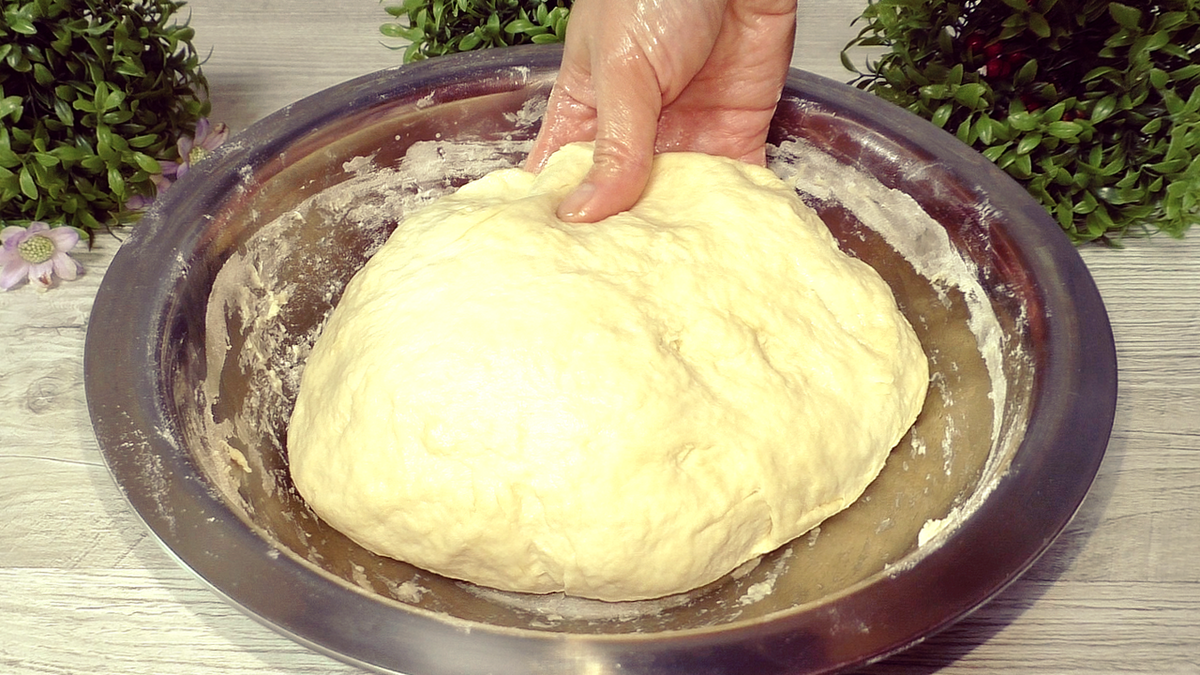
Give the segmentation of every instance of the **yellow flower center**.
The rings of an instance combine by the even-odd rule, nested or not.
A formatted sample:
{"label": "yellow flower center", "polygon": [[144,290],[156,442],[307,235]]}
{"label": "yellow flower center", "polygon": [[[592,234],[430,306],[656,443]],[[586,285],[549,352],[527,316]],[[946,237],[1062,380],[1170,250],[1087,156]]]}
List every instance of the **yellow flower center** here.
{"label": "yellow flower center", "polygon": [[22,259],[32,264],[37,264],[42,263],[50,259],[55,252],[56,248],[52,240],[46,236],[40,235],[35,235],[18,244],[17,248],[18,252]]}
{"label": "yellow flower center", "polygon": [[188,162],[191,166],[195,166],[199,162],[206,158],[210,153],[208,150],[199,145],[194,145],[188,155]]}

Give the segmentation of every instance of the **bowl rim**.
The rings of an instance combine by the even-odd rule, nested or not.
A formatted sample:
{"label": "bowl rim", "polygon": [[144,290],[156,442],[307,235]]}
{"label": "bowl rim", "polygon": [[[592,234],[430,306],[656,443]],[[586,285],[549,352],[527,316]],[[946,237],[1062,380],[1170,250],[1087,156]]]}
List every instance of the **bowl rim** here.
{"label": "bowl rim", "polygon": [[[1041,283],[1039,300],[1054,322],[1046,322],[1029,425],[1007,471],[975,514],[911,567],[880,573],[821,603],[722,626],[649,634],[567,634],[500,627],[432,615],[423,609],[404,613],[351,585],[338,583],[285,554],[239,519],[220,499],[178,438],[169,412],[171,393],[158,367],[171,345],[177,285],[190,271],[184,255],[212,235],[198,217],[190,228],[167,226],[173,212],[206,214],[238,187],[238,167],[261,166],[310,130],[360,110],[439,92],[451,97],[455,88],[490,78],[498,91],[519,87],[532,72],[556,71],[562,55],[559,46],[536,46],[472,52],[379,71],[346,82],[292,104],[248,127],[160,197],[117,253],[97,292],[85,342],[84,375],[89,412],[106,465],[131,507],[170,555],[219,595],[256,620],[310,648],[366,669],[414,675],[497,672],[573,672],[596,662],[638,673],[698,672],[829,672],[869,663],[906,648],[954,622],[993,597],[1033,564],[1071,520],[1094,479],[1111,433],[1117,393],[1116,349],[1104,304],[1078,252],[1046,212],[1019,184],[947,133],[912,114],[850,86],[792,68],[784,96],[799,96],[873,129],[887,131],[891,140],[969,175],[1006,215],[1006,227],[988,236],[1022,254],[1021,261]],[[210,519],[239,524],[231,529],[204,527]]]}

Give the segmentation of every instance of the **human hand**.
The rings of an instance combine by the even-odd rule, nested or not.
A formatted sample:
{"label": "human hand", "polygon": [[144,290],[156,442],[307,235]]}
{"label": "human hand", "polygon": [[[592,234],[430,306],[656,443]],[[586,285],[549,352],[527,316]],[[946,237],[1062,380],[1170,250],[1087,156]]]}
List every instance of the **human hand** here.
{"label": "human hand", "polygon": [[582,184],[564,199],[558,209],[559,217],[566,221],[593,222],[632,207],[644,190],[655,151],[695,151],[763,164],[767,132],[787,74],[794,40],[796,0],[576,0],[572,8],[562,66],[551,94],[545,119],[525,166],[537,172],[553,152],[568,142],[594,140],[594,165]]}

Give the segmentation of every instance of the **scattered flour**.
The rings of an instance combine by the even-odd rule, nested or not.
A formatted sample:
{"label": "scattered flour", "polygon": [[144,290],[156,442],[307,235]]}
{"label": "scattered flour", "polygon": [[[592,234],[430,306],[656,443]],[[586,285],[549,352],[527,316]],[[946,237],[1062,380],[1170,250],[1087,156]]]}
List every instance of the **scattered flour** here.
{"label": "scattered flour", "polygon": [[[404,213],[495,169],[520,165],[529,149],[529,141],[459,142],[436,140],[414,144],[397,167],[377,167],[373,156],[354,158],[343,165],[346,181],[320,193],[265,225],[226,262],[215,282],[206,317],[208,376],[196,396],[212,414],[199,421],[218,463],[227,469],[217,486],[231,500],[242,501],[240,483],[257,474],[266,494],[276,494],[286,483],[277,467],[264,466],[261,452],[245,452],[229,444],[228,438],[261,444],[286,457],[280,434],[295,397],[302,365],[344,283],[385,240]],[[771,151],[771,168],[803,194],[840,203],[884,239],[937,287],[958,289],[970,309],[969,323],[992,381],[993,448],[1001,433],[1007,387],[1002,364],[1003,333],[973,266],[956,252],[945,232],[906,194],[886,188],[871,176],[836,161],[813,146],[789,140]],[[550,626],[565,617],[611,619],[658,612],[691,599],[689,595],[632,603],[600,603],[561,596],[520,596],[471,586],[469,591],[496,602],[538,611]],[[994,451],[975,494],[944,518],[926,521],[917,542],[921,548],[974,512],[1004,468]],[[771,594],[781,566],[747,587],[735,604],[749,606]],[[401,601],[416,604],[430,591],[415,581],[384,580],[391,595]],[[221,406],[230,374],[249,383],[238,402]],[[544,110],[544,101],[528,104],[513,116],[521,125],[539,119]],[[355,566],[352,580],[370,588],[367,570]],[[913,456],[928,452],[925,439],[912,437]],[[815,546],[821,528],[815,528],[804,539],[808,547]],[[320,565],[321,553],[312,549],[308,559]]]}

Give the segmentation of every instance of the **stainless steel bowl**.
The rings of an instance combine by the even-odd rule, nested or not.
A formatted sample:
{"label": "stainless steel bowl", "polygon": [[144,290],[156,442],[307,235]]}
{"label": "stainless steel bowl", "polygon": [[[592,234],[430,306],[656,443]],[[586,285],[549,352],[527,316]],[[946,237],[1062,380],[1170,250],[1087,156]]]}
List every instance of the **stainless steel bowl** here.
{"label": "stainless steel bowl", "polygon": [[[1007,387],[996,400],[962,296],[940,290],[835,198],[812,201],[848,250],[872,263],[888,280],[931,355],[939,384],[912,433],[949,442],[947,454],[898,449],[862,501],[749,569],[680,599],[627,606],[493,593],[370,554],[309,513],[289,483],[284,442],[293,384],[245,354],[255,331],[276,330],[275,349],[298,354],[381,233],[339,226],[335,216],[299,218],[286,230],[291,252],[269,274],[292,289],[287,304],[271,309],[269,321],[211,297],[219,274],[230,260],[244,257],[264,225],[354,175],[345,163],[367,156],[379,167],[394,166],[417,141],[530,139],[529,104],[546,98],[562,53],[555,48],[513,48],[439,59],[358,78],[287,107],[244,131],[166,192],[118,253],[97,295],[85,348],[86,389],[95,430],[111,472],[134,508],[166,548],[215,591],[259,621],[314,649],[368,669],[417,675],[480,673],[817,673],[863,665],[913,644],[981,605],[1032,564],[1070,520],[1094,477],[1109,438],[1116,396],[1115,350],[1103,304],[1080,258],[1041,207],[994,166],[940,130],[867,94],[793,70],[771,132],[773,144],[800,138],[910,197],[943,227],[959,256],[972,264],[1003,334],[1002,371]],[[919,547],[923,525],[957,513],[956,524]]]}

